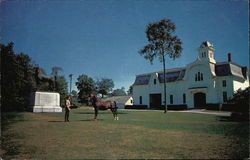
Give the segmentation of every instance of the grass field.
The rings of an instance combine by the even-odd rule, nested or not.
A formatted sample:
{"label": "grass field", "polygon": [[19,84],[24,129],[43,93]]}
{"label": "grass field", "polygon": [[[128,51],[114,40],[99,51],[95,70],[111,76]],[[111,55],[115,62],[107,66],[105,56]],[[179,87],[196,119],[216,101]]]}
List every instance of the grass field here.
{"label": "grass field", "polygon": [[249,157],[249,135],[248,122],[239,122],[233,121],[229,118],[225,118],[209,115],[191,113],[171,112],[165,114],[161,111],[127,111],[125,110],[119,111],[119,121],[114,121],[110,111],[100,111],[99,117],[99,121],[92,121],[93,115],[93,109],[78,108],[71,111],[70,116],[70,122],[66,123],[63,120],[64,113],[33,113],[29,112],[17,113],[9,113],[3,116],[14,116],[8,122],[4,122],[1,137],[2,143],[1,156],[5,159],[69,159],[143,159],[151,158],[164,159],[188,158],[191,159],[201,158],[199,159],[221,159],[244,158]]}

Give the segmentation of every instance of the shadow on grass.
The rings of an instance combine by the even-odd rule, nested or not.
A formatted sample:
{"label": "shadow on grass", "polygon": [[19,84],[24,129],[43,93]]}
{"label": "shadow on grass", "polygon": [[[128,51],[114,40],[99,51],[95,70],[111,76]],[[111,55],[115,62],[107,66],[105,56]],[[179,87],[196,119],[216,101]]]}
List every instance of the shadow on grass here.
{"label": "shadow on grass", "polygon": [[95,122],[98,121],[103,121],[103,119],[99,119],[95,121],[96,120],[90,119],[86,119],[82,120],[77,120],[80,121],[86,121],[84,122],[91,121]]}
{"label": "shadow on grass", "polygon": [[63,120],[59,121],[60,120],[54,120],[52,121],[47,121],[50,122],[65,122]]}
{"label": "shadow on grass", "polygon": [[[93,119],[85,119],[81,120],[72,120],[68,122],[76,122],[83,121],[87,122],[94,121]],[[61,120],[52,120],[54,121],[49,121],[47,122],[58,123],[63,123],[61,122],[66,123],[68,123],[63,120],[59,121]],[[103,121],[103,119],[99,119],[96,121]]]}
{"label": "shadow on grass", "polygon": [[20,149],[19,151],[20,145],[12,142],[10,140],[17,137],[20,138],[20,135],[15,134],[8,131],[9,126],[18,122],[25,121],[23,117],[24,117],[22,112],[2,112],[1,115],[1,128],[2,132],[1,139],[1,150],[5,151],[2,155],[1,153],[1,157],[5,159],[10,159],[14,156],[20,154]]}
{"label": "shadow on grass", "polygon": [[219,121],[228,123],[224,126],[225,127],[221,126],[224,131],[226,136],[229,137],[234,137],[235,140],[234,145],[232,145],[234,152],[231,153],[232,160],[233,159],[242,159],[248,157],[249,157],[249,121],[245,118],[247,117],[239,117],[239,115],[236,115],[232,114],[232,116],[228,117],[220,117]]}
{"label": "shadow on grass", "polygon": [[247,112],[247,114],[233,113],[232,114],[232,115],[228,117],[221,117],[220,121],[225,122],[249,122],[249,116]]}
{"label": "shadow on grass", "polygon": [[1,126],[2,128],[0,129],[4,130],[10,125],[16,123],[16,122],[25,121],[23,118],[23,116],[22,112],[2,112],[1,115],[1,122],[2,126]]}
{"label": "shadow on grass", "polygon": [[[94,114],[94,112],[76,112],[73,114]],[[112,114],[111,110],[110,112],[98,112],[98,114]],[[127,114],[129,113],[120,112],[122,113],[118,112],[118,116],[120,114]]]}

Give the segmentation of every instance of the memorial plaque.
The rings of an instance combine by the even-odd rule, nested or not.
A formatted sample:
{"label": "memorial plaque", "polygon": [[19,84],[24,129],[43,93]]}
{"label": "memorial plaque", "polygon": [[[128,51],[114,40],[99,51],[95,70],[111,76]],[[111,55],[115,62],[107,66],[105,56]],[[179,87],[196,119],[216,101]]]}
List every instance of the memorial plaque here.
{"label": "memorial plaque", "polygon": [[31,94],[30,101],[30,106],[33,112],[62,112],[62,108],[60,106],[60,94],[55,92],[35,92]]}

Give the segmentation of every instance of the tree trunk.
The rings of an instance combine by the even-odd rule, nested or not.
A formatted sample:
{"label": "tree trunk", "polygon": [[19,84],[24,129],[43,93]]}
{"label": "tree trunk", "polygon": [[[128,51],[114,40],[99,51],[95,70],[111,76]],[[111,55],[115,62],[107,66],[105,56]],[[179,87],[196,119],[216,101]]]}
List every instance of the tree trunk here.
{"label": "tree trunk", "polygon": [[166,91],[166,71],[165,62],[165,58],[164,53],[162,54],[163,58],[163,65],[164,77],[163,75],[164,81],[164,109],[165,107],[164,113],[168,112],[167,111],[167,104]]}

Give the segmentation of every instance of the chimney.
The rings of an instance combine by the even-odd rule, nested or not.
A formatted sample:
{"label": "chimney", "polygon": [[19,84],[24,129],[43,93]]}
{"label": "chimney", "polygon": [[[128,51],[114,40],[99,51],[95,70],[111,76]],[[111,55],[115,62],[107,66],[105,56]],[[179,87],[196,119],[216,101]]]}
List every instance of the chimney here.
{"label": "chimney", "polygon": [[232,62],[232,60],[231,53],[228,53],[228,62]]}

